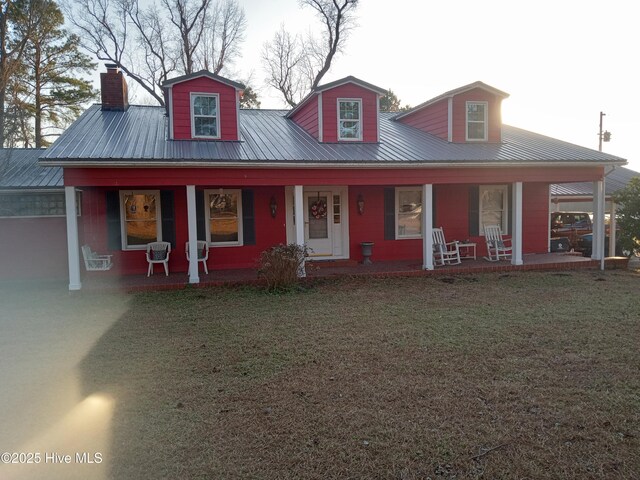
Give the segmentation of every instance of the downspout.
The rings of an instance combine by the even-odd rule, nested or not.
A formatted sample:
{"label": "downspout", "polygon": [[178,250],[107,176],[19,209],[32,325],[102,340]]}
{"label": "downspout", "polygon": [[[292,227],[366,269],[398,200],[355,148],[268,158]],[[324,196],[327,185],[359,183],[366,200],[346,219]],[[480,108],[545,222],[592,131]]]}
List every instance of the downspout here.
{"label": "downspout", "polygon": [[[604,222],[606,201],[606,177],[612,173],[616,168],[615,166],[612,166],[610,170],[604,174],[603,178],[602,195],[603,199],[602,204],[601,221],[602,227],[602,238],[600,266],[600,270],[603,271],[605,270],[605,255],[606,247],[605,249],[606,230]],[[593,243],[593,236],[592,241]],[[611,223],[610,226],[611,229]]]}

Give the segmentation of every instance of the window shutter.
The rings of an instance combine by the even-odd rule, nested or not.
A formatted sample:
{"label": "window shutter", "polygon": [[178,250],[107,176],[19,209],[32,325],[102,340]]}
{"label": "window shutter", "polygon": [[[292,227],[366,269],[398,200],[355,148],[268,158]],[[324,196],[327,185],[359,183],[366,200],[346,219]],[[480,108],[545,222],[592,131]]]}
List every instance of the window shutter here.
{"label": "window shutter", "polygon": [[472,185],[468,187],[469,220],[469,236],[480,236],[479,219],[479,185]]}
{"label": "window shutter", "polygon": [[512,206],[513,196],[513,191],[512,184],[509,184],[508,187],[507,211],[507,216],[508,220],[507,225],[507,230],[506,234],[511,235],[513,230],[512,227],[514,220],[514,214]]}
{"label": "window shutter", "polygon": [[197,239],[203,241],[207,241],[206,234],[205,204],[204,191],[200,190],[196,190],[196,213],[197,235]]}
{"label": "window shutter", "polygon": [[254,202],[254,192],[250,189],[242,189],[242,199],[243,245],[256,245],[255,225]]}
{"label": "window shutter", "polygon": [[106,199],[106,216],[107,226],[108,248],[111,250],[118,250],[122,249],[120,212],[120,200],[118,191],[105,191]]}
{"label": "window shutter", "polygon": [[389,187],[384,189],[384,240],[395,240],[395,188]]}
{"label": "window shutter", "polygon": [[174,197],[174,192],[171,190],[160,190],[161,216],[162,237],[163,241],[170,242],[174,249],[176,245],[175,216]]}

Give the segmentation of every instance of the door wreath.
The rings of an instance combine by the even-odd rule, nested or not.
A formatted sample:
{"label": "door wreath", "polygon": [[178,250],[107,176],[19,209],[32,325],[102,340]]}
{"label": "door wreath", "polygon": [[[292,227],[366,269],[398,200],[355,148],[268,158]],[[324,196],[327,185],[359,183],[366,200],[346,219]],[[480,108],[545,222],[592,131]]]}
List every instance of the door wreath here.
{"label": "door wreath", "polygon": [[317,200],[311,204],[310,212],[312,216],[316,219],[321,219],[326,218],[327,214],[327,205],[326,201],[321,200],[319,196]]}

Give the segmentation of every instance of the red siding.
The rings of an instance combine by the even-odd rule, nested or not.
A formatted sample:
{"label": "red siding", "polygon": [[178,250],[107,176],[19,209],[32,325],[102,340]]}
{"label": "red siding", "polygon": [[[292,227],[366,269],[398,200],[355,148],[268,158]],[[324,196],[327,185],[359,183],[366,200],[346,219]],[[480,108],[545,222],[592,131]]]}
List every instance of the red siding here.
{"label": "red siding", "polygon": [[172,87],[173,138],[179,140],[187,140],[192,139],[191,128],[191,118],[190,93],[219,93],[219,124],[221,131],[221,140],[235,141],[239,140],[237,109],[238,93],[235,88],[216,81],[207,77],[201,77],[176,84]]}
{"label": "red siding", "polygon": [[399,120],[401,122],[437,136],[445,140],[448,140],[448,99],[444,99],[417,111]]}
{"label": "red siding", "polygon": [[300,107],[301,108],[290,118],[315,138],[318,139],[318,96],[316,95],[308,100],[307,103]]}
{"label": "red siding", "polygon": [[323,142],[338,142],[337,119],[337,102],[339,98],[362,99],[362,114],[363,142],[370,142],[374,143],[378,141],[378,94],[366,89],[353,84],[345,84],[322,92],[322,104]]}
{"label": "red siding", "polygon": [[[209,269],[248,268],[255,268],[261,252],[273,245],[286,242],[284,188],[270,187],[254,187],[254,201],[256,244],[236,247],[211,247],[208,264]],[[145,256],[145,252],[140,250],[124,251],[120,249],[109,251],[107,240],[105,192],[106,188],[86,189],[83,194],[83,216],[79,225],[81,243],[89,243],[97,252],[113,254],[114,268],[108,272],[97,272],[101,275],[118,274],[146,274],[148,265]],[[176,242],[171,252],[169,264],[170,273],[179,272],[187,272],[188,268],[185,251],[185,244],[188,239],[186,192],[184,186],[170,189],[174,191]],[[271,217],[269,204],[272,196],[275,196],[279,208],[275,219]]]}
{"label": "red siding", "polygon": [[603,167],[529,167],[489,168],[460,168],[452,167],[427,169],[413,168],[398,169],[386,168],[337,169],[301,168],[264,169],[256,168],[239,169],[203,168],[65,168],[64,173],[65,185],[86,186],[107,186],[116,185],[124,187],[146,186],[150,187],[194,184],[223,186],[246,185],[280,186],[285,185],[398,185],[435,184],[487,184],[510,183],[515,181],[556,183],[592,181],[602,179]]}
{"label": "red siding", "polygon": [[453,128],[452,141],[455,143],[466,143],[466,101],[488,102],[488,143],[497,143],[501,142],[501,97],[492,94],[482,89],[474,89],[467,92],[457,95],[453,99],[452,116]]}
{"label": "red siding", "polygon": [[543,253],[548,251],[549,239],[549,185],[545,183],[525,183],[523,186],[523,253]]}
{"label": "red siding", "polygon": [[0,218],[0,279],[5,280],[24,279],[68,278],[67,246],[66,235],[66,219],[62,217],[42,217],[38,218]]}

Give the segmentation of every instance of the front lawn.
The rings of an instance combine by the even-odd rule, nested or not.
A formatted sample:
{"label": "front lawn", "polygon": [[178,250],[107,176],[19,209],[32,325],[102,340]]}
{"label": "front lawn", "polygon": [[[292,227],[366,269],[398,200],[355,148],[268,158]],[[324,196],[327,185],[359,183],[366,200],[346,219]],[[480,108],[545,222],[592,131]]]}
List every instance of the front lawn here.
{"label": "front lawn", "polygon": [[622,271],[602,273],[593,271],[565,273],[518,273],[432,278],[325,280],[298,294],[270,295],[253,288],[192,289],[130,295],[128,310],[110,327],[80,364],[83,394],[105,393],[114,399],[111,447],[105,459],[114,478],[290,479],[367,478],[411,479],[516,478],[634,478],[640,470],[640,274]]}

